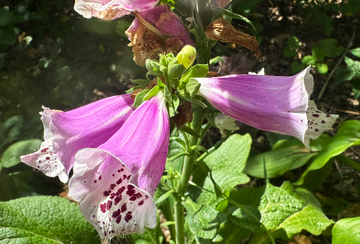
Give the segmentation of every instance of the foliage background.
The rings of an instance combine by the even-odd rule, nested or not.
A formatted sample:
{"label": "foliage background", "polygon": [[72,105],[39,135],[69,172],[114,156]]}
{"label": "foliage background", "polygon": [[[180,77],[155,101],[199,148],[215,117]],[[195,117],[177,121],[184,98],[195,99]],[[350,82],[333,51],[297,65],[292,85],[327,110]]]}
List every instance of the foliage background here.
{"label": "foliage background", "polygon": [[[5,201],[31,195],[66,195],[66,188],[56,179],[50,179],[24,165],[19,163],[18,156],[36,150],[40,140],[32,140],[25,144],[14,144],[19,141],[42,138],[42,126],[38,114],[42,105],[55,109],[68,110],[111,95],[121,94],[131,86],[130,79],[143,78],[146,70],[134,64],[131,51],[124,33],[134,17],[129,16],[110,22],[97,19],[85,19],[73,11],[73,0],[26,0],[12,1],[0,0],[0,140],[0,200]],[[260,62],[248,51],[235,45],[218,43],[214,48],[213,56],[224,55],[224,63],[219,74],[245,73],[265,67],[266,74],[283,75],[292,75],[308,65],[312,65],[315,82],[314,97],[324,110],[339,114],[341,118],[331,135],[335,134],[342,121],[347,120],[359,120],[360,74],[360,65],[359,2],[355,0],[343,1],[322,1],[234,0],[232,6],[233,11],[250,19],[256,28],[255,30],[241,20],[233,20],[234,26],[238,29],[256,36],[260,44],[264,59]],[[323,208],[328,217],[335,219],[360,215],[359,194],[360,173],[352,167],[334,162],[334,166],[323,167],[328,171],[322,181],[318,183],[314,193],[323,203]],[[273,134],[261,132],[249,127],[245,126],[240,129],[241,134],[250,133],[253,140],[252,149],[262,152],[268,152],[279,138],[284,138]],[[284,180],[295,181],[305,169],[305,167],[286,172],[271,180],[274,185],[281,185]],[[360,149],[358,145],[346,151],[344,155],[359,164]],[[261,186],[265,184],[264,180],[252,177],[249,184],[253,186]],[[208,141],[216,141],[220,136],[215,130]],[[325,93],[319,97],[324,86]],[[220,67],[213,67],[216,71]]]}

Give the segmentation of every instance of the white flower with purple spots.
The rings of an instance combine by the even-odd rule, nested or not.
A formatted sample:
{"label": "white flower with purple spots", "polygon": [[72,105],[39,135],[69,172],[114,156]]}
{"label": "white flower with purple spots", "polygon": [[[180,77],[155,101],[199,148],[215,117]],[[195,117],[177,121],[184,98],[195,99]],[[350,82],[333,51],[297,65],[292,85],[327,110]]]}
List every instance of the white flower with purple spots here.
{"label": "white flower with purple spots", "polygon": [[102,239],[107,239],[119,234],[142,233],[145,227],[154,228],[156,224],[156,207],[153,201],[152,197],[164,170],[168,150],[170,129],[168,112],[165,103],[165,97],[161,91],[156,96],[142,103],[129,117],[118,131],[107,141],[96,148],[85,148],[76,153],[75,157],[74,172],[69,184],[69,196],[80,202],[80,209],[86,219],[93,224]]}
{"label": "white flower with purple spots", "polygon": [[313,89],[313,79],[309,67],[296,75],[287,77],[281,76],[245,75],[246,74],[230,75],[221,77],[205,78],[194,78],[201,84],[199,94],[208,100],[210,104],[225,114],[244,123],[262,130],[283,134],[291,135],[302,141],[307,148],[309,148],[310,139],[314,139],[320,136],[323,131],[330,129],[338,116],[324,113],[318,110],[314,102],[309,100],[310,95]]}
{"label": "white flower with purple spots", "polygon": [[54,177],[58,176],[63,183],[67,182],[69,173],[73,166],[75,161],[74,157],[77,151],[83,148],[92,147],[97,147],[105,142],[117,131],[118,131],[128,117],[134,110],[132,106],[133,100],[130,95],[124,95],[110,97],[94,102],[82,107],[66,112],[51,109],[44,107],[44,111],[40,113],[44,128],[44,141],[37,152],[27,155],[21,156],[21,161],[36,169],[40,170],[46,175],[50,177]]}

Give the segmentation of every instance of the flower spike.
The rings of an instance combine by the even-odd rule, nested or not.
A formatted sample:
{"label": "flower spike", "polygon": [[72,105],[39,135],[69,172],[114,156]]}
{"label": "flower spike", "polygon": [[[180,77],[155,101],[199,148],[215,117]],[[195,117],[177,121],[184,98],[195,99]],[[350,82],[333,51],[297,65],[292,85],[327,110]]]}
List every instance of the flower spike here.
{"label": "flower spike", "polygon": [[106,98],[76,109],[66,112],[64,112],[43,107],[44,111],[40,113],[44,128],[44,141],[37,152],[30,154],[21,156],[21,161],[36,169],[40,170],[46,175],[50,177],[54,177],[58,176],[63,183],[67,182],[69,173],[75,161],[74,157],[77,151],[83,148],[90,147],[96,147],[107,141],[122,125],[134,109],[132,106],[133,100],[130,95],[115,96]]}
{"label": "flower spike", "polygon": [[244,75],[232,75],[220,77],[206,78],[195,78],[201,85],[198,94],[204,97],[216,108],[220,111],[229,116],[244,123],[262,130],[283,134],[291,135],[302,141],[307,148],[309,148],[310,139],[315,139],[325,130],[330,129],[338,116],[334,115],[326,114],[318,110],[313,102],[308,100],[313,88],[313,79],[309,67],[296,75],[288,77],[280,76]]}
{"label": "flower spike", "polygon": [[120,234],[142,233],[145,227],[154,228],[156,224],[156,207],[152,199],[155,190],[163,173],[167,156],[170,130],[168,113],[165,104],[165,97],[161,91],[156,96],[142,103],[129,117],[121,128],[108,141],[96,148],[88,148],[80,150],[75,157],[74,174],[69,183],[69,196],[80,202],[80,209],[87,220],[93,224],[102,239],[108,239]]}

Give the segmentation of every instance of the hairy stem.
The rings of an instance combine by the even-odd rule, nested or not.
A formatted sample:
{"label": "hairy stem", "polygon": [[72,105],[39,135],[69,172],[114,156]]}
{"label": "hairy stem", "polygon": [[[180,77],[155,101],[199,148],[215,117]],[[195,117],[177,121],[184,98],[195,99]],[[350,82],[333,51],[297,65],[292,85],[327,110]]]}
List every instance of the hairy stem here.
{"label": "hairy stem", "polygon": [[[185,156],[179,184],[178,185],[175,194],[175,198],[176,200],[174,208],[175,208],[175,214],[176,244],[185,244],[184,218],[184,208],[181,203],[183,198],[185,194],[185,191],[192,173],[193,165],[196,159],[198,152],[194,150],[187,156]],[[200,132],[203,121],[203,117],[202,110],[199,108],[193,112],[193,120],[191,126],[192,129],[197,132]],[[190,135],[189,138],[189,148],[199,143],[200,138],[195,137]]]}

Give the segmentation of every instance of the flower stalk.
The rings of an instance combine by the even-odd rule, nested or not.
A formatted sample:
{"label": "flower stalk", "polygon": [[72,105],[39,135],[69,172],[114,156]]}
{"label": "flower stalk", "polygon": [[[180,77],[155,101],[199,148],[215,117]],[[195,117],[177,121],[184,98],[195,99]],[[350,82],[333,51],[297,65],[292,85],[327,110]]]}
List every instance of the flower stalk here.
{"label": "flower stalk", "polygon": [[[185,237],[184,226],[184,208],[181,203],[183,198],[185,195],[185,191],[192,173],[193,166],[196,161],[197,155],[197,150],[193,150],[189,156],[185,156],[179,184],[178,184],[175,197],[176,201],[174,206],[175,210],[176,235],[176,244],[184,244],[185,242],[184,235]],[[191,128],[195,131],[201,131],[201,127],[203,123],[203,114],[201,109],[195,109],[193,112],[193,120],[191,124]],[[190,135],[188,149],[198,144],[200,139],[194,136]]]}

